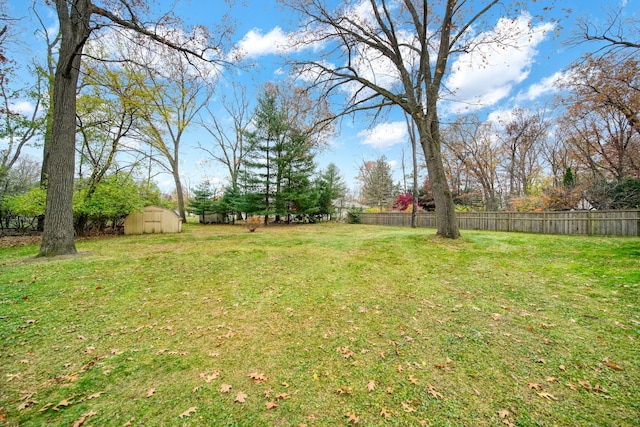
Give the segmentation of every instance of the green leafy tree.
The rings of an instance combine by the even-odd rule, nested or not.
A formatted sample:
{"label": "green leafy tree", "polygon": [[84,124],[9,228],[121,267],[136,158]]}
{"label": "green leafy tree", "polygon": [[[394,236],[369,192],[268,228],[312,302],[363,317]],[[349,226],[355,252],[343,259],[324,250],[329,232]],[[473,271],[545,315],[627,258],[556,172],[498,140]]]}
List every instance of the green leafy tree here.
{"label": "green leafy tree", "polygon": [[200,221],[204,223],[204,215],[217,211],[216,203],[214,199],[215,194],[210,182],[208,181],[202,181],[192,192],[193,196],[189,200],[189,208],[193,214],[200,216]]}
{"label": "green leafy tree", "polygon": [[74,232],[73,201],[75,162],[76,110],[76,98],[84,48],[93,33],[108,27],[116,27],[128,31],[131,36],[138,35],[170,48],[178,50],[194,58],[223,63],[217,56],[213,59],[208,58],[213,46],[219,46],[220,43],[210,44],[208,35],[202,27],[197,33],[198,39],[204,43],[190,44],[183,40],[173,40],[167,37],[166,29],[178,24],[178,20],[170,14],[165,14],[156,19],[148,14],[157,10],[150,7],[147,1],[122,0],[115,2],[103,2],[99,5],[90,0],[56,0],[50,3],[55,7],[60,29],[60,41],[54,79],[52,122],[50,138],[47,145],[47,162],[48,182],[47,201],[43,236],[39,256],[53,256],[75,253]]}
{"label": "green leafy tree", "polygon": [[318,195],[318,214],[325,215],[330,219],[335,214],[337,209],[336,202],[344,198],[347,192],[347,187],[339,171],[338,167],[331,162],[323,172],[322,172],[317,181]]}
{"label": "green leafy tree", "polygon": [[76,218],[86,217],[88,221],[83,224],[83,229],[77,231],[82,234],[86,234],[91,229],[102,231],[109,223],[116,228],[128,214],[142,209],[146,205],[146,200],[141,191],[141,186],[131,178],[129,174],[119,173],[107,176],[98,183],[89,195],[87,187],[82,187],[80,182],[74,197],[74,214]]}
{"label": "green leafy tree", "polygon": [[243,187],[243,208],[245,212],[264,215],[265,225],[270,215],[274,215],[277,222],[286,216],[288,221],[293,213],[305,215],[313,212],[317,206],[317,199],[314,194],[311,178],[315,167],[313,158],[314,146],[310,133],[303,130],[297,126],[296,118],[290,116],[287,107],[276,91],[267,90],[259,100],[254,116],[255,131],[248,134],[246,139],[250,148],[243,165],[242,181]]}
{"label": "green leafy tree", "polygon": [[4,207],[16,215],[25,217],[34,218],[44,214],[45,210],[46,194],[46,190],[38,186],[36,186],[23,193],[7,197],[5,201]]}
{"label": "green leafy tree", "polygon": [[245,157],[242,179],[244,190],[244,206],[246,212],[263,215],[266,225],[269,215],[275,214],[278,208],[282,209],[282,202],[278,195],[279,188],[281,184],[282,171],[278,167],[278,157],[282,155],[288,127],[284,113],[278,106],[276,96],[267,92],[259,99],[255,114],[255,130],[247,135],[247,141],[250,147],[250,154]]}
{"label": "green leafy tree", "polygon": [[310,148],[310,142],[306,135],[296,130],[292,130],[285,142],[285,154],[281,157],[279,166],[283,169],[280,196],[283,202],[283,214],[287,215],[289,221],[292,214],[306,216],[318,212],[318,195],[312,181],[312,177],[315,171],[315,166],[313,154]]}
{"label": "green leafy tree", "polygon": [[375,161],[366,162],[361,166],[359,178],[362,182],[362,195],[368,205],[372,207],[377,207],[380,211],[390,209],[398,192],[397,188],[394,184],[390,167],[385,156],[382,156]]}
{"label": "green leafy tree", "polygon": [[571,168],[567,167],[564,174],[563,179],[563,185],[565,188],[570,189],[574,187],[575,186],[575,182],[573,173]]}

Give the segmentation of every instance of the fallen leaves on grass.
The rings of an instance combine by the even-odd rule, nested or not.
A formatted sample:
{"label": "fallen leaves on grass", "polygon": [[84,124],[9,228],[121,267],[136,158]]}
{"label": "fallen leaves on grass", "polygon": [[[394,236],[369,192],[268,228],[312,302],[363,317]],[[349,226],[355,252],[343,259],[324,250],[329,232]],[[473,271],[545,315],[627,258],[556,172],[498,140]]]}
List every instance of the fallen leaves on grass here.
{"label": "fallen leaves on grass", "polygon": [[197,408],[195,407],[191,407],[179,415],[180,418],[190,417],[191,415],[197,411]]}
{"label": "fallen leaves on grass", "polygon": [[388,419],[392,416],[391,413],[384,408],[381,408],[380,414],[383,418]]}
{"label": "fallen leaves on grass", "polygon": [[374,391],[376,387],[375,382],[374,380],[370,380],[367,385],[367,390],[370,392]]}
{"label": "fallen leaves on grass", "polygon": [[348,359],[354,356],[356,354],[350,350],[348,346],[344,346],[346,347],[338,347],[336,350],[341,356],[347,359]]}
{"label": "fallen leaves on grass", "polygon": [[509,417],[510,416],[510,412],[506,409],[502,409],[498,411],[498,414],[499,418],[504,419]]}
{"label": "fallen leaves on grass", "polygon": [[204,379],[206,383],[210,383],[214,380],[218,378],[220,376],[220,372],[216,370],[209,374],[210,373],[200,373],[199,377],[202,379]]}
{"label": "fallen leaves on grass", "polygon": [[71,405],[74,403],[72,399],[74,398],[72,397],[73,398],[64,399],[57,404],[53,409],[54,411],[58,411],[60,408],[61,407],[66,407]]}
{"label": "fallen leaves on grass", "polygon": [[254,372],[250,372],[247,376],[251,378],[253,382],[257,384],[266,382],[269,379],[262,373]]}
{"label": "fallen leaves on grass", "polygon": [[451,359],[447,358],[444,364],[434,364],[434,367],[445,371],[450,371],[452,370],[452,366],[454,363]]}
{"label": "fallen leaves on grass", "polygon": [[266,409],[269,410],[273,409],[279,406],[274,402],[276,401],[269,401],[265,403]]}
{"label": "fallen leaves on grass", "polygon": [[623,368],[618,365],[614,363],[609,361],[605,361],[605,365],[610,368],[614,370],[619,371],[623,370]]}
{"label": "fallen leaves on grass", "polygon": [[515,426],[511,417],[511,413],[506,409],[503,409],[498,411],[498,415],[501,420],[503,424],[510,427]]}
{"label": "fallen leaves on grass", "polygon": [[360,418],[354,413],[346,413],[347,421],[348,423],[353,424],[358,424],[360,420]]}
{"label": "fallen leaves on grass", "polygon": [[244,392],[240,391],[241,392],[238,392],[234,400],[234,402],[241,403],[245,403],[245,401],[248,396]]}
{"label": "fallen leaves on grass", "polygon": [[427,387],[427,392],[433,397],[437,399],[442,399],[443,397],[443,395],[439,392],[437,391],[433,385],[429,384]]}
{"label": "fallen leaves on grass", "polygon": [[350,387],[342,387],[335,392],[340,395],[346,394],[348,395],[352,394],[352,388]]}
{"label": "fallen leaves on grass", "polygon": [[85,398],[85,400],[90,400],[98,398],[103,394],[107,393],[103,391],[102,392],[98,392],[90,395]]}
{"label": "fallen leaves on grass", "polygon": [[222,384],[220,390],[221,393],[227,393],[231,390],[232,386],[228,384]]}
{"label": "fallen leaves on grass", "polygon": [[409,413],[416,412],[416,410],[412,405],[411,407],[412,401],[407,400],[407,401],[401,403],[401,405],[404,411]]}
{"label": "fallen leaves on grass", "polygon": [[544,391],[541,391],[536,393],[539,397],[549,400],[552,400],[557,401],[558,399],[554,396],[548,392]]}
{"label": "fallen leaves on grass", "polygon": [[87,418],[88,418],[92,416],[97,415],[97,412],[93,411],[89,411],[81,416],[80,418],[73,423],[72,427],[79,427],[83,425]]}
{"label": "fallen leaves on grass", "polygon": [[155,388],[150,388],[145,395],[146,398],[150,398],[151,397],[155,394],[156,390]]}

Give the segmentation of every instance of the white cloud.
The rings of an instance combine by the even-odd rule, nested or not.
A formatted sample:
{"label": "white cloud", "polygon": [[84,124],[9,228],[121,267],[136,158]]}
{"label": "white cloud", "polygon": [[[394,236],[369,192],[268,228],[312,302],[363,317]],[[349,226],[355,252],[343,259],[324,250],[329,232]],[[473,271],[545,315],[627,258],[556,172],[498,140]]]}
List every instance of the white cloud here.
{"label": "white cloud", "polygon": [[532,101],[542,96],[560,91],[559,85],[563,82],[567,80],[567,74],[562,72],[557,72],[552,75],[544,78],[538,83],[532,84],[526,92],[518,97],[527,101]]}
{"label": "white cloud", "polygon": [[32,103],[28,101],[21,101],[16,103],[11,106],[11,110],[12,112],[24,115],[30,115],[34,113],[35,109],[35,105]]}
{"label": "white cloud", "polygon": [[397,122],[390,122],[378,124],[374,128],[361,131],[357,134],[362,140],[361,144],[369,145],[377,149],[387,149],[395,145],[406,142],[408,137],[407,124],[402,121]]}
{"label": "white cloud", "polygon": [[285,52],[289,43],[289,36],[283,32],[280,27],[276,27],[264,35],[260,29],[255,28],[246,33],[242,39],[238,43],[234,50],[243,57],[250,58],[254,58],[271,54],[277,54]]}
{"label": "white cloud", "polygon": [[[445,83],[448,90],[453,92],[449,108],[455,112],[473,110],[496,104],[510,93],[513,87],[527,78],[537,52],[537,47],[546,37],[553,28],[553,24],[549,23],[532,26],[531,21],[531,16],[526,13],[514,20],[501,18],[492,31],[478,34],[474,39],[478,44],[474,50],[457,58],[451,66],[451,73]],[[490,42],[498,38],[501,42]]]}
{"label": "white cloud", "polygon": [[279,55],[308,50],[317,51],[326,43],[322,39],[322,37],[318,37],[318,32],[313,32],[303,31],[286,33],[280,27],[276,27],[265,34],[260,28],[254,28],[247,32],[231,51],[228,58],[255,59],[262,56],[273,55]]}

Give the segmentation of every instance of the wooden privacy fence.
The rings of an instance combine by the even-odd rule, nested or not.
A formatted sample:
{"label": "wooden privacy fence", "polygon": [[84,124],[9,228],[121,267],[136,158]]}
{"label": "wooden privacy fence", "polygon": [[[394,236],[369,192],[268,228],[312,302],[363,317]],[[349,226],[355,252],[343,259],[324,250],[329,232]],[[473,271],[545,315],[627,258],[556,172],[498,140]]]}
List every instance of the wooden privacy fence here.
{"label": "wooden privacy fence", "polygon": [[[509,231],[552,234],[593,235],[626,236],[640,236],[640,210],[609,210],[597,211],[564,211],[542,212],[457,212],[457,218],[460,229],[477,230]],[[402,212],[384,212],[382,213],[360,213],[360,219],[362,224],[401,226],[411,226],[411,214]],[[417,218],[417,227],[437,228],[435,212],[420,212]]]}

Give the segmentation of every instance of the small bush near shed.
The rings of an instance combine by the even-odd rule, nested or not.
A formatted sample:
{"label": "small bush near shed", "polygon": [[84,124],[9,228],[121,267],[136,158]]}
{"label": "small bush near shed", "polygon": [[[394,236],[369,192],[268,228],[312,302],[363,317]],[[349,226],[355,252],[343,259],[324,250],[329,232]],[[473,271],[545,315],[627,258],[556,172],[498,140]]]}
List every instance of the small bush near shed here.
{"label": "small bush near shed", "polygon": [[246,220],[245,225],[249,231],[249,232],[253,232],[260,226],[262,221],[261,217],[253,216],[255,217],[251,217]]}

